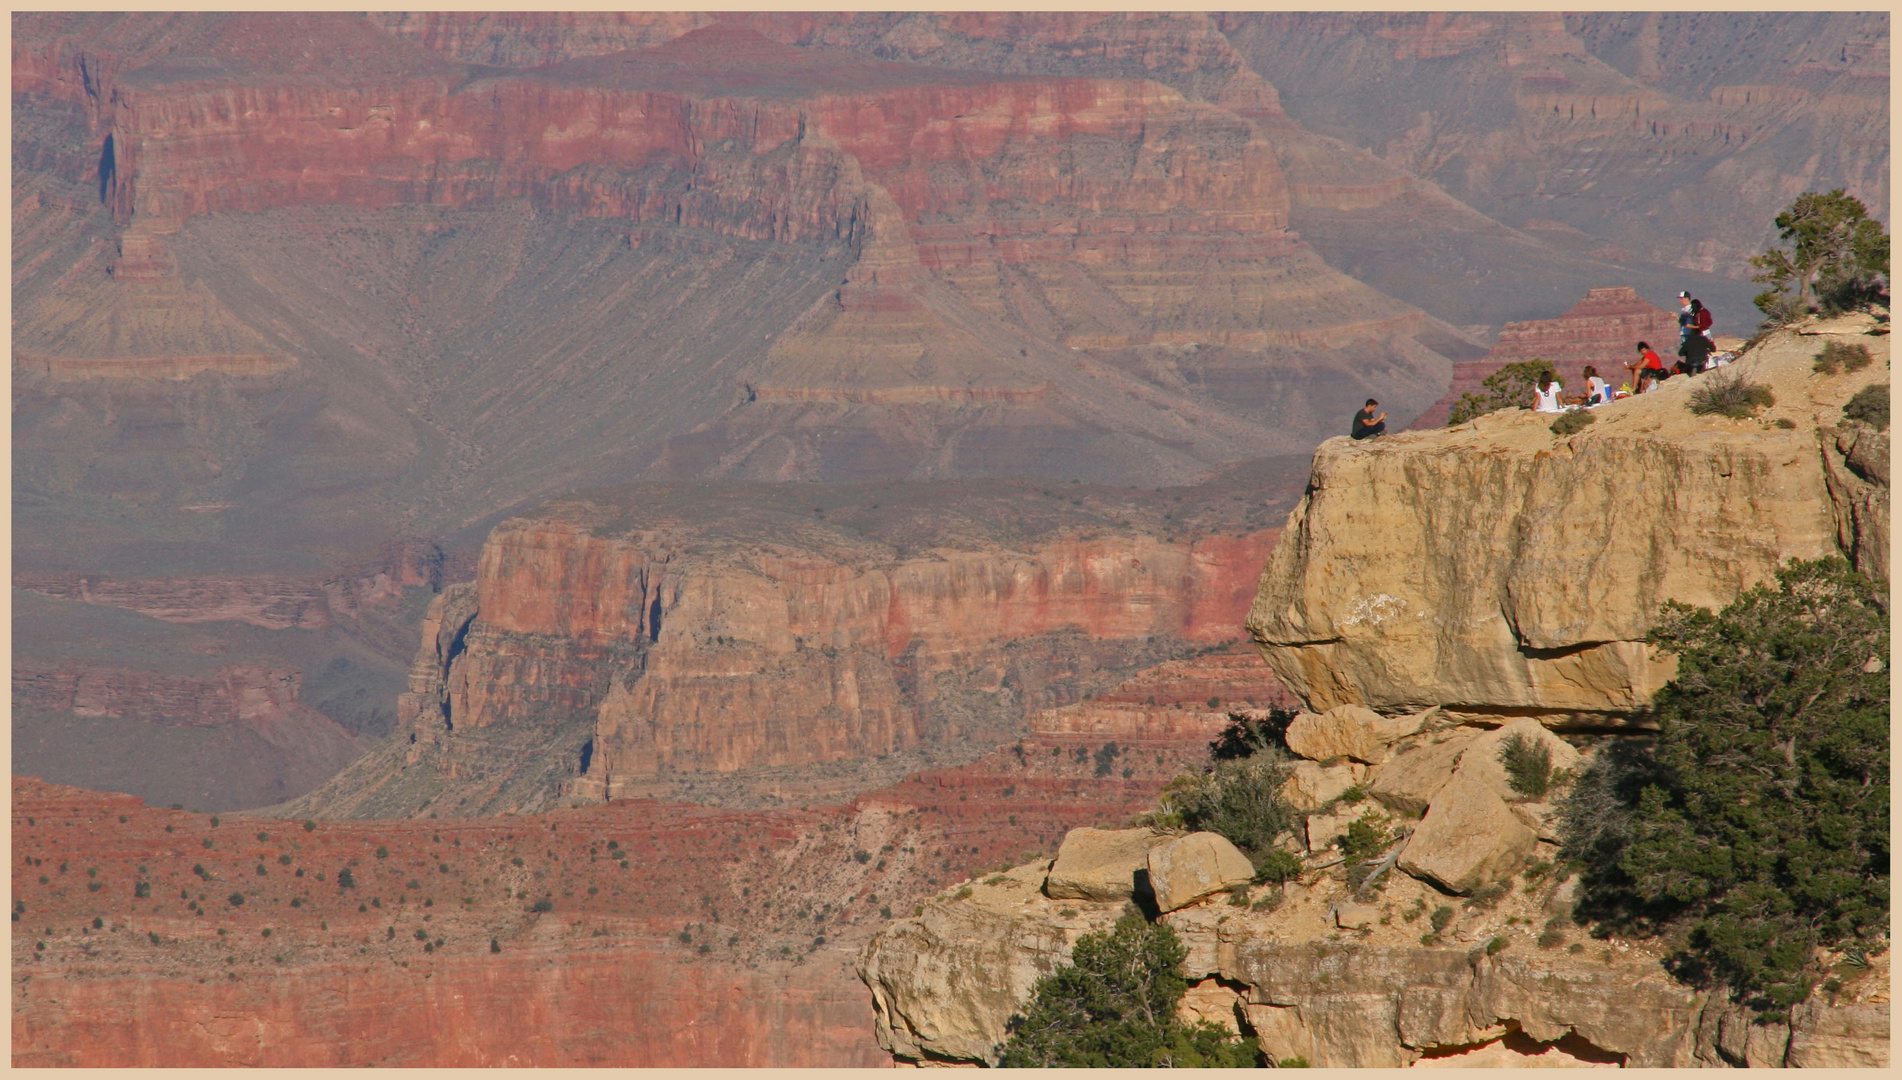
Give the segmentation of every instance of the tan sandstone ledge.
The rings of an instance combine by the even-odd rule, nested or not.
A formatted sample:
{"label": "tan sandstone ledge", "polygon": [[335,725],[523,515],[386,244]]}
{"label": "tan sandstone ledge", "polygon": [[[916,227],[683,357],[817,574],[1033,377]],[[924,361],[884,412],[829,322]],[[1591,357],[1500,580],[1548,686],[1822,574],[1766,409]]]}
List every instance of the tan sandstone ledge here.
{"label": "tan sandstone ledge", "polygon": [[[1640,723],[1650,697],[1675,668],[1641,643],[1664,599],[1719,608],[1788,559],[1846,553],[1863,569],[1887,575],[1887,435],[1845,428],[1840,406],[1864,385],[1889,381],[1887,324],[1859,315],[1771,334],[1727,370],[1772,387],[1777,404],[1746,421],[1690,413],[1690,392],[1718,374],[1669,380],[1659,391],[1595,409],[1593,424],[1570,438],[1551,433],[1552,416],[1517,410],[1492,414],[1456,428],[1391,435],[1365,443],[1333,438],[1316,449],[1308,494],[1295,509],[1262,579],[1247,625],[1273,670],[1317,712],[1352,703],[1392,715],[1441,706],[1451,715],[1493,720],[1531,715],[1554,727]],[[1825,376],[1812,371],[1812,356],[1830,338],[1867,344],[1876,361],[1859,372]]]}

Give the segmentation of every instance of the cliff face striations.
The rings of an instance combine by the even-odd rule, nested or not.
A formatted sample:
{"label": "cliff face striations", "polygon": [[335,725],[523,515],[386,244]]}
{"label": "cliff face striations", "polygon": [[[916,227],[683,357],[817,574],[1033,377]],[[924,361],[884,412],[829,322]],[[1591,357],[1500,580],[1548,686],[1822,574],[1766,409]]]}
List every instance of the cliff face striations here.
{"label": "cliff face striations", "polygon": [[[1128,671],[1237,640],[1254,580],[1276,537],[1263,509],[1235,498],[1266,475],[1257,472],[1154,494],[1074,485],[869,485],[816,494],[759,485],[641,485],[563,500],[497,527],[483,550],[473,585],[451,587],[430,610],[393,741],[290,811],[358,814],[471,813],[550,805],[559,796],[611,800],[666,790],[683,779],[741,773],[780,782],[803,768],[892,761],[965,761],[1024,733],[1029,714],[1108,689]],[[1272,697],[1260,671],[1182,675],[1189,690],[1210,698]],[[1093,719],[1076,718],[1074,736],[1143,740],[1147,717],[1115,721],[1108,701]]]}
{"label": "cliff face striations", "polygon": [[[1835,437],[1842,403],[1860,386],[1884,378],[1882,362],[1861,373],[1828,377],[1811,372],[1810,358],[1828,336],[1783,332],[1765,340],[1726,371],[1771,386],[1779,404],[1753,421],[1694,416],[1686,404],[1699,379],[1672,379],[1660,391],[1594,410],[1596,422],[1569,439],[1551,435],[1549,417],[1511,409],[1452,430],[1401,434],[1361,445],[1334,439],[1317,450],[1310,487],[1265,572],[1248,626],[1279,676],[1314,708],[1356,703],[1385,713],[1437,706],[1477,715],[1537,715],[1552,723],[1602,724],[1635,717],[1673,669],[1651,657],[1641,642],[1663,599],[1718,608],[1788,559],[1847,552],[1868,570],[1880,566],[1867,542],[1839,540],[1838,517],[1855,533],[1856,509],[1828,478],[1848,469]],[[1886,358],[1887,331],[1864,318],[1835,328]]]}

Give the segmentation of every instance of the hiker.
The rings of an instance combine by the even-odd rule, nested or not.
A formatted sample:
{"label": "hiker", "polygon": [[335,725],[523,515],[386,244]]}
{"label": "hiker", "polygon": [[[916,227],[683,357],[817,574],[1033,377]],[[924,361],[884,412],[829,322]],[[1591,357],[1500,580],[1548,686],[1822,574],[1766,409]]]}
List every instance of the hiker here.
{"label": "hiker", "polygon": [[[1647,341],[1639,341],[1636,346],[1639,360],[1625,366],[1630,375],[1632,385],[1636,388],[1637,393],[1645,393],[1644,379],[1651,378],[1663,370],[1664,366],[1660,357],[1651,348]],[[1648,374],[1641,376],[1641,372]]]}
{"label": "hiker", "polygon": [[1354,415],[1352,423],[1351,438],[1357,441],[1372,437],[1383,435],[1386,429],[1386,413],[1382,412],[1375,414],[1378,403],[1376,399],[1369,398],[1361,410]]}
{"label": "hiker", "polygon": [[1561,398],[1563,387],[1549,372],[1542,372],[1538,379],[1534,408],[1536,412],[1555,413],[1564,411],[1564,404]]}
{"label": "hiker", "polygon": [[1680,335],[1680,344],[1689,335],[1691,326],[1694,320],[1694,314],[1692,309],[1694,302],[1687,291],[1681,291],[1678,295],[1680,303],[1677,319]]}

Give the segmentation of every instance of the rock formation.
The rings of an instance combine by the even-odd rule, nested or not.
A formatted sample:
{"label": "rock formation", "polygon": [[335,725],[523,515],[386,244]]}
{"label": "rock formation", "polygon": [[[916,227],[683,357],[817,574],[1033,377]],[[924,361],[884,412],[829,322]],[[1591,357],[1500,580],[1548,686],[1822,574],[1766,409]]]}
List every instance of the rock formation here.
{"label": "rock formation", "polygon": [[[1279,678],[1314,709],[1354,703],[1387,714],[1437,707],[1469,717],[1537,716],[1550,725],[1640,723],[1649,694],[1670,677],[1670,661],[1653,658],[1641,642],[1661,601],[1669,599],[1716,609],[1793,557],[1848,553],[1866,570],[1880,565],[1867,541],[1843,542],[1839,522],[1876,521],[1874,488],[1846,488],[1843,452],[1819,430],[1838,428],[1841,404],[1860,386],[1887,378],[1882,361],[1855,375],[1819,376],[1809,364],[1823,337],[1784,332],[1765,340],[1725,371],[1771,386],[1779,404],[1754,421],[1695,416],[1685,406],[1698,378],[1668,380],[1661,391],[1598,408],[1590,428],[1564,439],[1548,432],[1549,418],[1519,409],[1488,415],[1452,431],[1408,432],[1363,444],[1331,439],[1317,450],[1310,490],[1273,555],[1248,622]],[[1886,329],[1865,321],[1841,330],[1887,357]]]}
{"label": "rock formation", "polygon": [[[1318,1067],[1887,1065],[1889,990],[1886,955],[1776,1024],[1756,1023],[1721,990],[1701,990],[1668,974],[1658,939],[1574,941],[1573,882],[1562,868],[1550,796],[1507,771],[1508,750],[1533,751],[1562,773],[1583,768],[1587,755],[1549,727],[1642,722],[1646,697],[1667,674],[1641,652],[1644,622],[1664,597],[1719,607],[1789,557],[1844,553],[1875,570],[1870,544],[1887,499],[1880,466],[1850,459],[1884,437],[1864,426],[1838,428],[1841,404],[1884,372],[1819,374],[1810,359],[1826,335],[1855,336],[1886,356],[1886,326],[1866,316],[1780,331],[1746,353],[1732,373],[1773,386],[1780,411],[1748,421],[1708,420],[1687,412],[1684,384],[1599,410],[1587,432],[1553,444],[1545,417],[1498,413],[1457,429],[1319,449],[1309,490],[1270,562],[1249,624],[1271,665],[1310,708],[1288,722],[1284,743],[1298,758],[1281,793],[1302,819],[1278,844],[1301,865],[1285,885],[1255,885],[1245,858],[1224,873],[1201,832],[1164,840],[1153,827],[1072,833],[1054,862],[1035,862],[943,893],[869,942],[857,967],[872,993],[879,1041],[901,1061],[993,1063],[1039,976],[1065,961],[1081,934],[1107,929],[1143,886],[1188,948],[1184,1012],[1256,1038],[1270,1063],[1298,1057]],[[1475,649],[1480,606],[1526,641]],[[1296,642],[1273,632],[1306,618],[1326,631]],[[1575,590],[1606,575],[1642,596]],[[1623,473],[1651,476],[1665,496],[1645,498]],[[1380,849],[1355,855],[1354,828]],[[1615,447],[1616,466],[1592,467]],[[1608,633],[1591,620],[1634,627]]]}
{"label": "rock formation", "polygon": [[[1125,672],[1240,637],[1239,619],[1276,533],[1236,518],[1233,479],[1157,495],[1075,486],[1068,500],[1035,485],[887,485],[815,496],[764,485],[646,485],[562,501],[497,527],[482,551],[473,585],[450,587],[430,610],[393,741],[291,812],[413,814],[428,807],[458,815],[554,805],[557,798],[618,799],[654,793],[684,778],[833,766],[896,756],[916,761],[967,760],[1025,733],[1028,714],[1110,688]],[[1114,701],[1099,701],[1053,718],[1054,731],[1133,743],[1177,738],[1142,708],[1121,722]],[[1204,674],[1171,691],[1217,701],[1279,693],[1258,671]],[[1190,725],[1205,740],[1206,713]]]}
{"label": "rock formation", "polygon": [[1556,319],[1507,323],[1484,359],[1456,362],[1448,393],[1408,426],[1422,431],[1443,426],[1463,394],[1481,392],[1484,379],[1510,363],[1542,359],[1552,362],[1568,392],[1582,392],[1586,386],[1582,368],[1591,364],[1612,388],[1629,381],[1623,368],[1634,358],[1636,342],[1650,342],[1662,358],[1671,356],[1679,337],[1675,314],[1646,302],[1628,285],[1590,289],[1586,297]]}

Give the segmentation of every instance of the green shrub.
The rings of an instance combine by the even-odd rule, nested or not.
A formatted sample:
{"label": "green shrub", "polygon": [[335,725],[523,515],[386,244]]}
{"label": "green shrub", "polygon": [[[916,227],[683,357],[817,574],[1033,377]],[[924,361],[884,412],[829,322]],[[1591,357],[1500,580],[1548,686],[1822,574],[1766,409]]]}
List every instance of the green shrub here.
{"label": "green shrub", "polygon": [[1294,1056],[1279,1060],[1277,1063],[1277,1068],[1307,1068],[1311,1067],[1307,1059],[1303,1056]]}
{"label": "green shrub", "polygon": [[1529,738],[1516,732],[1501,741],[1498,757],[1508,776],[1508,782],[1513,791],[1532,799],[1543,799],[1554,786],[1566,779],[1566,770],[1553,769],[1550,750],[1543,741]]}
{"label": "green shrub", "polygon": [[1282,884],[1298,876],[1304,867],[1304,861],[1298,856],[1281,848],[1272,848],[1257,861],[1256,881],[1274,884]]}
{"label": "green shrub", "polygon": [[1678,675],[1653,698],[1658,727],[1656,750],[1633,748],[1597,761],[1567,799],[1560,818],[1567,852],[1585,866],[1579,912],[1608,927],[1640,931],[1676,930],[1685,943],[1672,957],[1673,970],[1696,985],[1722,984],[1760,1009],[1783,1009],[1804,999],[1820,976],[1814,952],[1850,944],[1882,946],[1889,902],[1889,698],[1887,669],[1889,634],[1885,589],[1838,559],[1791,563],[1718,613],[1668,602],[1648,641],[1678,658]]}
{"label": "green shrub", "polygon": [[1346,831],[1337,841],[1347,861],[1352,863],[1383,852],[1393,839],[1385,825],[1385,820],[1376,812],[1370,809],[1364,812],[1360,818],[1350,823]]}
{"label": "green shrub", "polygon": [[242,906],[245,901],[244,895],[240,892],[234,892],[229,895],[228,900],[229,904],[234,907]]}
{"label": "green shrub", "polygon": [[493,954],[501,952],[501,947],[498,939],[492,936],[490,943],[490,952]]}
{"label": "green shrub", "polygon": [[1485,953],[1489,956],[1494,955],[1503,950],[1510,944],[1509,939],[1503,936],[1496,936],[1488,942],[1485,948]]}
{"label": "green shrub", "polygon": [[1571,410],[1562,414],[1549,426],[1554,436],[1567,437],[1578,433],[1595,422],[1595,414],[1585,410]]}
{"label": "green shrub", "polygon": [[1556,378],[1557,372],[1551,362],[1538,358],[1528,361],[1510,363],[1483,379],[1481,392],[1464,394],[1451,410],[1447,426],[1455,426],[1492,412],[1511,407],[1530,407],[1540,375],[1550,375]]}
{"label": "green shrub", "polygon": [[1825,193],[1803,192],[1775,220],[1783,247],[1772,247],[1750,261],[1758,271],[1751,280],[1771,286],[1754,301],[1772,320],[1783,321],[1813,310],[1840,311],[1886,296],[1886,282],[1889,272],[1889,238],[1879,221],[1869,218],[1865,205],[1839,188]]}
{"label": "green shrub", "polygon": [[545,913],[552,912],[554,908],[553,897],[545,896],[535,901],[530,907],[529,910],[534,913]]}
{"label": "green shrub", "polygon": [[337,884],[340,889],[356,887],[352,870],[348,866],[339,870],[337,877]]}
{"label": "green shrub", "polygon": [[1813,369],[1820,374],[1835,375],[1839,369],[1851,372],[1859,371],[1874,361],[1867,345],[1859,343],[1851,344],[1830,340],[1814,358]]}
{"label": "green shrub", "polygon": [[1442,905],[1435,908],[1429,918],[1431,927],[1435,934],[1443,932],[1452,921],[1456,914],[1455,910],[1450,906]]}
{"label": "green shrub", "polygon": [[134,897],[140,899],[148,898],[150,895],[150,883],[146,881],[140,881],[135,883],[134,892]]}
{"label": "green shrub", "polygon": [[1228,712],[1229,724],[1210,745],[1211,759],[1218,760],[1246,758],[1264,750],[1287,750],[1285,738],[1287,728],[1298,714],[1292,709],[1270,708],[1264,717],[1257,718],[1238,712]]}
{"label": "green shrub", "polygon": [[1548,927],[1537,937],[1537,945],[1543,949],[1555,948],[1565,942],[1565,933],[1556,927]]}
{"label": "green shrub", "polygon": [[387,859],[389,856],[389,849],[384,845],[379,845],[374,852],[375,857],[379,859]]}
{"label": "green shrub", "polygon": [[1860,389],[1842,408],[1846,420],[1865,424],[1879,431],[1886,430],[1890,421],[1890,390],[1887,384],[1873,384]]}
{"label": "green shrub", "polygon": [[1688,406],[1691,412],[1698,415],[1720,415],[1735,419],[1747,419],[1759,408],[1766,408],[1775,404],[1775,398],[1769,386],[1747,382],[1739,373],[1724,371],[1704,377],[1689,395]]}
{"label": "green shrub", "polygon": [[1159,800],[1156,819],[1159,824],[1176,825],[1192,830],[1216,832],[1236,845],[1260,870],[1274,849],[1274,841],[1294,824],[1294,814],[1278,794],[1289,773],[1285,758],[1276,751],[1267,750],[1245,758],[1217,760],[1207,774],[1195,777],[1180,777],[1166,788]]}
{"label": "green shrub", "polygon": [[1177,1016],[1177,1007],[1188,986],[1180,971],[1187,952],[1169,925],[1148,923],[1133,911],[1119,920],[1111,930],[1083,935],[1075,946],[1071,962],[1038,979],[1023,1012],[1009,1019],[1009,1037],[1000,1049],[1000,1065],[1011,1067],[1252,1067],[1259,1065],[1259,1051],[1254,1039],[1240,1039],[1206,1021],[1189,1026]]}

